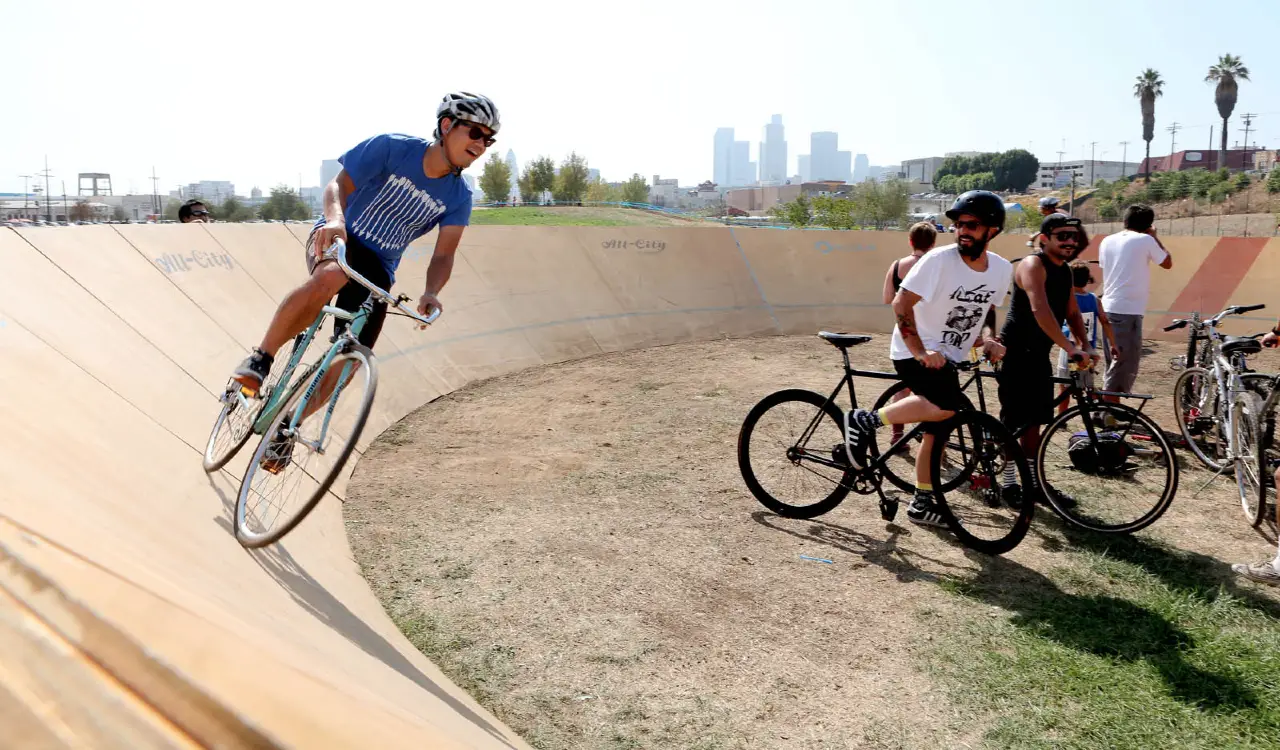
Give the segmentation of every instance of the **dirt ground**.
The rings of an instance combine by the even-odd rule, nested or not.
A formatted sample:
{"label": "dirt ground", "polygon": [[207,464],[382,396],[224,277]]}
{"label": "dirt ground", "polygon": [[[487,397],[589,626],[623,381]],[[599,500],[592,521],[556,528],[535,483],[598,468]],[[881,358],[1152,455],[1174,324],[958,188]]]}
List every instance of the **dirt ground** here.
{"label": "dirt ground", "polygon": [[[853,495],[828,515],[805,522],[770,515],[744,488],[734,448],[743,416],[761,397],[783,387],[803,387],[827,394],[840,376],[838,351],[812,335],[678,345],[617,354],[517,373],[468,387],[421,408],[379,437],[355,470],[344,511],[355,556],[385,607],[415,644],[537,748],[843,748],[954,747],[975,745],[993,719],[955,704],[927,667],[931,624],[955,617],[994,616],[948,594],[941,583],[980,576],[990,562],[954,544],[948,534],[879,519],[874,499]],[[1274,543],[1247,526],[1227,478],[1196,495],[1208,475],[1182,450],[1181,484],[1172,508],[1144,534],[1228,563],[1269,555]],[[1061,562],[1061,523],[1041,509],[1029,536],[1000,564],[1047,575]],[[1158,395],[1145,410],[1173,432],[1170,359],[1182,346],[1150,342],[1137,389]],[[887,336],[854,349],[858,367],[888,370]],[[868,405],[889,381],[858,381],[860,401]],[[1280,357],[1269,352],[1255,358],[1258,370],[1280,370]]]}

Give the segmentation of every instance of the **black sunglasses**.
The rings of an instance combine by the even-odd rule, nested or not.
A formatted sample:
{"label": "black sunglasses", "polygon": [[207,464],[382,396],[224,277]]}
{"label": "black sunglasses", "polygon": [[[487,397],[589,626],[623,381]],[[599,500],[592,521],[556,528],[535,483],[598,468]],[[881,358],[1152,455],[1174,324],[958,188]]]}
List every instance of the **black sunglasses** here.
{"label": "black sunglasses", "polygon": [[202,209],[197,210],[192,210],[190,213],[195,216],[205,216],[209,215],[209,211]]}
{"label": "black sunglasses", "polygon": [[977,230],[983,226],[978,220],[958,220],[953,222],[955,226],[962,229]]}
{"label": "black sunglasses", "polygon": [[1072,239],[1079,241],[1083,240],[1080,232],[1075,230],[1064,230],[1060,231],[1050,232],[1053,238],[1060,242]]}
{"label": "black sunglasses", "polygon": [[[496,138],[487,135],[481,127],[477,125],[471,125],[467,134],[472,141],[483,141],[486,148],[491,146],[496,142]],[[460,121],[460,125],[466,125],[467,123]]]}

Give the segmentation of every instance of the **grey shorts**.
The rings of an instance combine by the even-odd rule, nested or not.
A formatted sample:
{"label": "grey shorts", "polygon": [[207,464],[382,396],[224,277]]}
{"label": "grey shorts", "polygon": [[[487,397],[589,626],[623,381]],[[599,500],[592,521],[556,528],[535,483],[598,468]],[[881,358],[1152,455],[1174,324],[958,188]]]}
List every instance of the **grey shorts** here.
{"label": "grey shorts", "polygon": [[[1070,370],[1066,351],[1059,348],[1055,376],[1061,378],[1066,378],[1070,377]],[[1084,372],[1084,384],[1088,387],[1094,387],[1094,371]],[[1096,363],[1093,368],[1100,369]]]}
{"label": "grey shorts", "polygon": [[1119,356],[1113,359],[1106,373],[1104,381],[1104,390],[1116,392],[1131,392],[1138,373],[1142,352],[1143,315],[1135,315],[1111,313],[1109,316],[1116,340],[1112,343],[1121,350]]}

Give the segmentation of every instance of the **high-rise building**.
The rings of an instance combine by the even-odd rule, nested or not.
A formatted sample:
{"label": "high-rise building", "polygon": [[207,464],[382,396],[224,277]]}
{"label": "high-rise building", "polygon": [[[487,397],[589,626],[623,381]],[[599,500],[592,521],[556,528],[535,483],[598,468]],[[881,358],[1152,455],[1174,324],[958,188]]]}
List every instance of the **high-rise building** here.
{"label": "high-rise building", "polygon": [[750,143],[746,141],[734,141],[732,145],[732,157],[730,165],[730,172],[726,186],[739,187],[753,185],[757,179],[757,164],[750,160]]}
{"label": "high-rise building", "polygon": [[784,128],[781,119],[781,115],[773,115],[770,123],[764,126],[764,136],[759,146],[759,179],[761,183],[768,184],[772,183],[781,184],[786,180],[787,154],[787,147]]}
{"label": "high-rise building", "polygon": [[184,194],[186,199],[199,198],[219,204],[235,195],[234,185],[227,181],[206,181],[188,184],[185,188]]}
{"label": "high-rise building", "polygon": [[321,187],[327,186],[338,174],[341,170],[342,166],[338,160],[333,159],[323,160],[320,169],[320,183]]}
{"label": "high-rise building", "polygon": [[518,179],[519,177],[519,165],[513,150],[508,148],[505,159],[507,165],[510,171],[510,188],[512,196],[519,195]]}
{"label": "high-rise building", "polygon": [[713,181],[721,187],[729,187],[731,165],[733,156],[734,128],[718,128],[715,133],[714,142]]}
{"label": "high-rise building", "polygon": [[838,150],[838,134],[834,132],[813,132],[811,136],[810,165],[810,180],[831,180],[848,183],[852,178],[851,167],[852,153]]}
{"label": "high-rise building", "polygon": [[859,183],[865,181],[869,176],[869,159],[867,155],[859,153],[855,156],[853,170],[853,183]]}
{"label": "high-rise building", "polygon": [[811,157],[808,153],[797,156],[798,166],[798,171],[802,182],[808,182],[812,180]]}

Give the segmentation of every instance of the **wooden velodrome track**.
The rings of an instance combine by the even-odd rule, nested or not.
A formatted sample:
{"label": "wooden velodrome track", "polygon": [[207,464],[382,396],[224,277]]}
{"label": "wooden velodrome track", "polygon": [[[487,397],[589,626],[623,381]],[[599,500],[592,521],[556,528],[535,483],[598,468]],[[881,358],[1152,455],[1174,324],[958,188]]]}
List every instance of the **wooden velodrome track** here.
{"label": "wooden velodrome track", "polygon": [[[0,229],[0,612],[0,744],[17,747],[187,747],[525,748],[525,743],[449,681],[399,634],[360,577],[347,543],[340,513],[346,476],[311,516],[282,543],[254,553],[241,548],[230,534],[228,509],[253,442],[221,473],[205,475],[199,460],[229,371],[258,340],[279,299],[302,279],[305,226],[213,224]],[[470,381],[528,367],[615,351],[686,341],[837,330],[885,332],[892,314],[879,301],[884,270],[905,248],[905,234],[709,228],[480,227],[467,230],[438,325],[419,333],[403,318],[390,318],[377,348],[380,375],[374,413],[357,450],[411,410]],[[1280,276],[1274,239],[1166,238],[1176,260],[1172,271],[1155,270],[1147,333],[1170,314],[1266,301],[1270,309],[1231,324],[1237,330],[1263,330],[1280,310]],[[433,236],[412,246],[400,268],[397,291],[420,293]],[[1024,254],[1026,237],[999,237],[994,249],[1010,259]]]}

